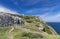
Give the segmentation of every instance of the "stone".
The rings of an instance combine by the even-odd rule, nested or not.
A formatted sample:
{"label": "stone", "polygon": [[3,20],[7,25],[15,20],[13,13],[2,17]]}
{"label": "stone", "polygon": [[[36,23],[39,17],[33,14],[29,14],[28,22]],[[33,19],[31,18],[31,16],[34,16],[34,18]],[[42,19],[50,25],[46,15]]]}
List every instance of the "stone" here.
{"label": "stone", "polygon": [[18,25],[24,25],[25,23],[21,18],[13,16],[11,16],[5,13],[6,14],[0,14],[0,26],[12,26],[20,24]]}

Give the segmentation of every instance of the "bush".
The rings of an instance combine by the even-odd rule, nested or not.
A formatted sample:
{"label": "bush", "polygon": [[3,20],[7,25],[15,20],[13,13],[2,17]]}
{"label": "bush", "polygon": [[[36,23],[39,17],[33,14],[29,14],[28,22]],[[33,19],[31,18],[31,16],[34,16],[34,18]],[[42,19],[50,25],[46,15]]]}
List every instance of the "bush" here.
{"label": "bush", "polygon": [[26,37],[33,38],[43,38],[43,36],[41,35],[28,32],[29,33],[23,32],[22,35],[22,37]]}
{"label": "bush", "polygon": [[47,34],[52,34],[52,32],[51,32],[49,27],[47,26],[45,26],[45,32],[49,33]]}
{"label": "bush", "polygon": [[34,20],[27,19],[26,22],[28,23],[32,23],[33,21]]}

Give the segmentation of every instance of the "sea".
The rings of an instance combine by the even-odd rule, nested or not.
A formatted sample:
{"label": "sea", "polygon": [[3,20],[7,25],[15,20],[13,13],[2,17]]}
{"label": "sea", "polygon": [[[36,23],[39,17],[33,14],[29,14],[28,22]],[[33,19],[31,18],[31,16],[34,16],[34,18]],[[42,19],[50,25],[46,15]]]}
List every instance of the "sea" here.
{"label": "sea", "polygon": [[60,22],[47,22],[47,24],[54,28],[57,33],[60,34]]}

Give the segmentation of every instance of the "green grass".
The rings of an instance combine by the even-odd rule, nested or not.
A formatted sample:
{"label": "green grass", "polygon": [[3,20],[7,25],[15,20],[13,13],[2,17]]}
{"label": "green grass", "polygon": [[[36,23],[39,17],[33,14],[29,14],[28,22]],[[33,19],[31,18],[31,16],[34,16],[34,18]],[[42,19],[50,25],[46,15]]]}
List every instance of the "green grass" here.
{"label": "green grass", "polygon": [[60,39],[60,36],[58,35],[53,35],[45,33],[41,34],[43,35],[37,34],[36,34],[29,32],[25,32],[21,30],[16,29],[16,30],[13,31],[14,39]]}
{"label": "green grass", "polygon": [[[27,29],[30,29],[32,32],[25,31],[18,29],[15,28],[10,34],[12,33],[13,38],[16,39],[60,39],[60,35],[52,35],[50,29],[47,24],[43,22],[43,21],[38,18],[40,17],[32,16],[26,16],[25,14],[25,16],[13,14],[11,14],[9,15],[16,16],[17,16],[23,19],[26,23],[27,24],[20,26]],[[9,30],[12,28],[10,27],[0,27],[0,39],[9,39]],[[41,32],[39,29],[39,25],[40,23],[43,24],[44,28],[45,26],[45,32],[42,34],[33,33],[33,31],[40,32]]]}
{"label": "green grass", "polygon": [[[14,29],[12,32],[14,39],[60,39],[60,35],[53,35],[45,33],[41,34],[43,35],[38,34],[35,34],[31,32],[26,32],[18,29]],[[9,39],[8,37],[8,35],[9,37],[8,32],[11,28],[7,27],[6,28],[4,27],[0,27],[0,39]]]}
{"label": "green grass", "polygon": [[40,31],[38,26],[35,25],[37,24],[31,23],[25,23],[27,24],[21,27],[25,28],[36,31]]}
{"label": "green grass", "polygon": [[7,32],[11,29],[8,27],[0,27],[0,39],[8,39],[7,34],[8,36]]}
{"label": "green grass", "polygon": [[32,32],[25,32],[21,30],[20,31],[17,29],[13,31],[14,39],[29,39],[38,38],[42,38],[42,36],[38,34],[30,33]]}

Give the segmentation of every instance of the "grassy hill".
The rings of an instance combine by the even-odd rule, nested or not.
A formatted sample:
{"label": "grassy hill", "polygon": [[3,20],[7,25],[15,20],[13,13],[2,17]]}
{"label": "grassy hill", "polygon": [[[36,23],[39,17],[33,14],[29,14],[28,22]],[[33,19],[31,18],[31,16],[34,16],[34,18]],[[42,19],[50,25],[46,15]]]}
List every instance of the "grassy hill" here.
{"label": "grassy hill", "polygon": [[[25,25],[17,25],[14,27],[12,26],[11,28],[10,26],[6,27],[0,27],[0,39],[60,39],[60,36],[55,32],[53,28],[50,27],[43,21],[37,16],[32,16],[20,15],[12,14],[10,14],[8,15],[20,17],[21,18],[25,21]],[[42,27],[43,27],[43,30],[39,29]]]}
{"label": "grassy hill", "polygon": [[25,31],[18,29],[14,29],[10,34],[9,31],[11,28],[9,27],[0,27],[0,39],[60,39],[60,36],[58,35],[53,35],[45,33],[45,32],[41,34],[41,31],[40,34],[36,33],[33,33],[33,31],[31,32]]}

